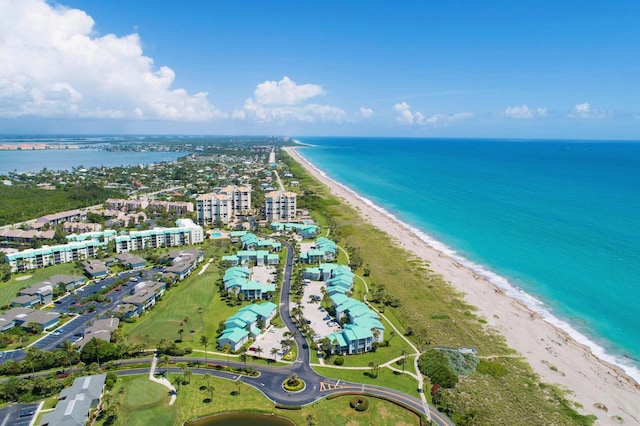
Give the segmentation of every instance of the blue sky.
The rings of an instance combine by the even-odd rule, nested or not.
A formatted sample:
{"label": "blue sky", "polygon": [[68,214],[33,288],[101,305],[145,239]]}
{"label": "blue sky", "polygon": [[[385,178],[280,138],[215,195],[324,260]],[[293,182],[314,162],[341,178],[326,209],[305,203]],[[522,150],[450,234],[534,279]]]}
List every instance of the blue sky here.
{"label": "blue sky", "polygon": [[462,137],[640,139],[640,25],[639,1],[488,1],[372,1],[183,1],[65,0],[55,3],[42,0],[4,0],[0,2],[0,133],[128,133],[409,136]]}

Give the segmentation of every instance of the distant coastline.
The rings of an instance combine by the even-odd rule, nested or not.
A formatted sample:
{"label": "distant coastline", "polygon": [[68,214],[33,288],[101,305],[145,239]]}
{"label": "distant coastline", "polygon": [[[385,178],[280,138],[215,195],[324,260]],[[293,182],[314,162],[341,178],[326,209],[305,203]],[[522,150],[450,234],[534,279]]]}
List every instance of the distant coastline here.
{"label": "distant coastline", "polygon": [[[298,148],[311,145],[294,140],[299,146],[283,148],[313,175],[330,188],[332,193],[358,209],[361,215],[387,234],[403,248],[430,262],[432,268],[465,294],[468,301],[479,308],[490,324],[500,331],[506,338],[509,345],[524,355],[536,372],[547,381],[561,384],[575,393],[575,399],[583,405],[588,412],[598,415],[603,413],[593,410],[592,403],[606,399],[594,391],[594,386],[609,394],[610,398],[608,407],[618,406],[624,413],[631,413],[640,424],[640,371],[634,366],[626,364],[621,360],[606,353],[604,349],[563,321],[553,315],[544,304],[494,273],[458,255],[448,247],[416,228],[401,221],[392,214],[343,184],[331,178],[302,155]],[[556,366],[561,364],[564,375],[558,375],[544,365],[550,354]],[[523,335],[522,330],[527,330],[527,335]]]}
{"label": "distant coastline", "polygon": [[111,152],[93,148],[67,150],[63,149],[26,151],[20,150],[0,151],[0,175],[5,175],[12,172],[21,173],[38,172],[45,168],[49,170],[70,170],[75,167],[107,167],[130,166],[141,164],[150,164],[165,161],[174,161],[187,153],[183,152]]}

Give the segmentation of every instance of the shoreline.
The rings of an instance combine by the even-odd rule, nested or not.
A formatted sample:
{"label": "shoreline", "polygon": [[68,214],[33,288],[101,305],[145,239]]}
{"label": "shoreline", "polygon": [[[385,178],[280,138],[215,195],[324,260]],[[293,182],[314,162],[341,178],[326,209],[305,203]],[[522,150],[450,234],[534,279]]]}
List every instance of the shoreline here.
{"label": "shoreline", "polygon": [[[404,223],[378,206],[326,175],[297,151],[297,147],[310,146],[295,141],[299,146],[282,148],[313,176],[329,188],[331,193],[353,207],[366,220],[389,235],[394,242],[417,257],[427,261],[434,272],[439,274],[456,289],[463,292],[465,300],[479,309],[479,314],[487,320],[489,326],[499,332],[505,339],[508,345],[527,358],[528,363],[543,381],[558,384],[572,393],[566,397],[581,404],[583,413],[597,415],[597,424],[620,424],[611,417],[618,416],[624,419],[624,424],[640,424],[640,385],[620,367],[598,357],[588,345],[581,343],[558,324],[554,324],[526,304],[523,299],[527,297],[543,306],[543,304],[522,291],[522,299],[515,293],[519,290],[510,285],[500,286],[490,281],[491,272],[458,257],[439,242],[429,239],[423,232]],[[599,408],[593,404],[603,404],[607,410]],[[562,320],[552,317],[558,323]]]}

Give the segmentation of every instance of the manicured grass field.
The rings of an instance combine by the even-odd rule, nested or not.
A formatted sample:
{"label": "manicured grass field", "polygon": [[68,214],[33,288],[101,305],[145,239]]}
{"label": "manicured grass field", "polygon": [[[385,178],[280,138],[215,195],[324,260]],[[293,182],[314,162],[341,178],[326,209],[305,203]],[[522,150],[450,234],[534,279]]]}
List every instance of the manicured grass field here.
{"label": "manicured grass field", "polygon": [[[16,296],[18,291],[31,285],[44,280],[54,275],[61,274],[82,276],[84,274],[77,269],[74,263],[65,263],[67,264],[56,265],[45,268],[14,274],[11,280],[5,283],[0,283],[0,306],[9,305]],[[17,280],[23,277],[31,275],[30,278],[23,280]]]}
{"label": "manicured grass field", "polygon": [[418,396],[417,388],[418,386],[416,379],[407,374],[397,374],[386,368],[380,368],[377,377],[372,379],[368,374],[371,370],[354,370],[340,369],[325,367],[314,367],[315,371],[322,375],[346,381],[382,386],[398,390],[413,396]]}
{"label": "manicured grass field", "polygon": [[118,379],[116,386],[111,391],[114,396],[117,406],[117,419],[116,424],[125,426],[144,426],[151,425],[158,426],[179,424],[178,414],[173,406],[169,406],[169,400],[168,389],[161,385],[151,381],[145,376],[131,376]]}
{"label": "manicured grass field", "polygon": [[[205,257],[204,265],[213,256],[214,260],[202,275],[198,274],[200,267],[188,278],[174,286],[163,297],[152,310],[146,313],[133,324],[125,324],[122,331],[128,334],[131,341],[140,343],[148,341],[151,347],[156,346],[162,338],[171,341],[178,341],[181,345],[199,349],[204,349],[200,343],[200,337],[203,333],[203,322],[205,333],[209,339],[208,350],[216,350],[216,332],[219,322],[225,320],[237,311],[239,307],[229,307],[220,297],[217,285],[221,272],[217,261],[227,248],[223,245],[213,246],[214,250],[206,250],[209,257]],[[184,330],[181,343],[179,333],[180,329]],[[198,312],[198,307],[202,307],[202,318]],[[184,321],[188,316],[189,322]]]}
{"label": "manicured grass field", "polygon": [[[369,402],[369,409],[364,412],[357,412],[348,405],[352,397],[346,396],[328,400],[321,400],[299,410],[275,409],[273,403],[257,390],[245,384],[238,385],[231,381],[198,375],[193,375],[190,383],[180,386],[176,403],[172,406],[167,405],[169,398],[164,387],[149,381],[146,376],[136,376],[120,378],[112,391],[118,402],[116,426],[142,425],[165,426],[176,426],[191,419],[204,417],[217,413],[238,410],[271,413],[289,418],[300,425],[306,425],[311,417],[319,425],[327,424],[325,419],[330,419],[331,425],[376,425],[384,426],[407,425],[419,425],[419,420],[416,415],[391,403],[371,397],[366,397]],[[213,386],[212,392],[208,389],[209,385]],[[98,426],[104,424],[97,421]]]}

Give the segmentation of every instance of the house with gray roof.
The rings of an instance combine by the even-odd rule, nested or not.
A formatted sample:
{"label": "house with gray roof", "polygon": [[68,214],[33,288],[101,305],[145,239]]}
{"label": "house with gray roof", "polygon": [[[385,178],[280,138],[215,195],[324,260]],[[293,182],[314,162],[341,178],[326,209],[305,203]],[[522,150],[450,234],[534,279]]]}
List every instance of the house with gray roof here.
{"label": "house with gray roof", "polygon": [[71,387],[62,390],[57,404],[53,412],[45,414],[40,422],[40,426],[84,426],[89,418],[89,414],[91,409],[98,407],[103,392],[106,379],[106,374],[99,374],[101,375],[78,377],[73,383]]}
{"label": "house with gray roof", "polygon": [[79,343],[82,348],[86,344],[93,338],[97,338],[105,341],[110,342],[112,332],[118,328],[119,323],[119,319],[115,317],[107,318],[95,320],[91,326],[85,330],[83,339]]}
{"label": "house with gray roof", "polygon": [[98,278],[106,276],[109,272],[109,268],[101,261],[96,259],[90,259],[92,260],[87,260],[82,263],[85,273],[91,278]]}

